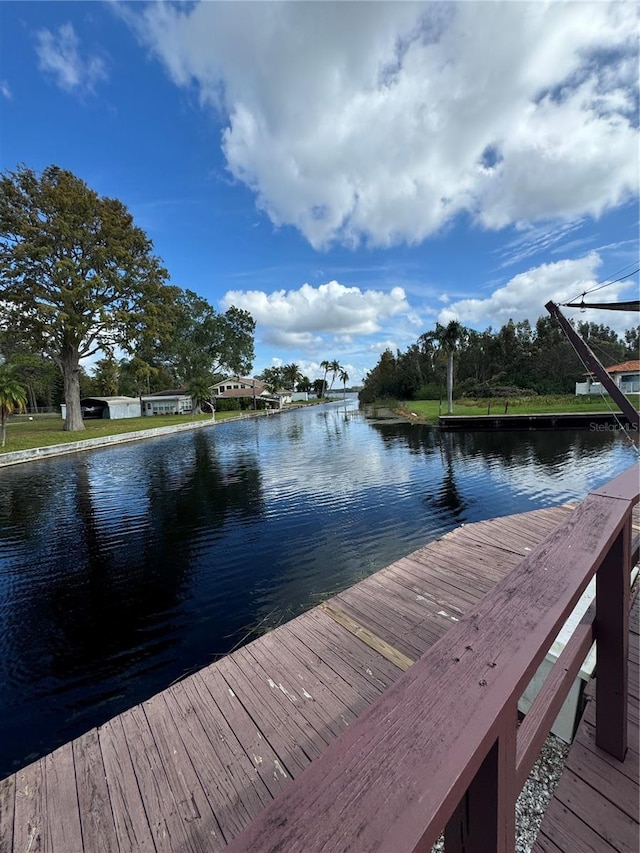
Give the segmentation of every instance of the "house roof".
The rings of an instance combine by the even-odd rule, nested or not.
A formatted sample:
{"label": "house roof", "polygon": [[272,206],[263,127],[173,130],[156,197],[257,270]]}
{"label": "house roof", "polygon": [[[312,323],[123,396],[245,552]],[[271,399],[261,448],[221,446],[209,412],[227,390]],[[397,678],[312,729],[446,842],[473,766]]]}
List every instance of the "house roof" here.
{"label": "house roof", "polygon": [[[254,394],[253,388],[243,388],[245,389],[237,388],[239,389],[228,390],[220,393],[215,396],[215,399],[226,399],[224,398],[234,399],[243,397],[253,398]],[[259,397],[264,394],[264,386],[261,386],[260,383],[256,383],[256,396]]]}
{"label": "house roof", "polygon": [[211,387],[215,388],[222,384],[226,384],[231,383],[252,385],[254,382],[256,386],[260,386],[264,384],[261,380],[250,378],[242,377],[230,376],[216,382]]}
{"label": "house roof", "polygon": [[189,396],[187,392],[183,389],[169,389],[160,391],[154,392],[143,396],[146,397],[170,397]]}
{"label": "house roof", "polygon": [[102,402],[108,404],[122,404],[139,403],[139,398],[136,398],[124,396],[92,396],[88,397],[83,397],[80,404],[90,401]]}
{"label": "house roof", "polygon": [[611,373],[630,372],[635,372],[640,371],[640,360],[631,360],[615,365],[611,367],[607,368],[607,372]]}
{"label": "house roof", "polygon": [[[640,372],[640,360],[631,360],[615,365],[606,368],[606,372],[610,374],[633,372]],[[584,375],[590,376],[595,374],[591,372],[586,372]]]}

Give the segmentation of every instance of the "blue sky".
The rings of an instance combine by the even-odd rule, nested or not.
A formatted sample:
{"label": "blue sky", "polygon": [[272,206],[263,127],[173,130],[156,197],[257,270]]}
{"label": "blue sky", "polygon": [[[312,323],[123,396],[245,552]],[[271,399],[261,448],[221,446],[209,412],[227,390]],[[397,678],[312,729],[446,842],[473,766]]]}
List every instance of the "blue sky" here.
{"label": "blue sky", "polygon": [[[295,361],[311,379],[321,374],[319,361],[337,358],[358,383],[385,347],[404,349],[423,332],[454,317],[475,329],[542,315],[547,299],[561,301],[638,268],[638,11],[636,3],[448,2],[264,2],[147,3],[87,2],[0,2],[0,168],[13,170],[19,162],[37,170],[54,163],[71,170],[101,194],[120,198],[151,238],[175,285],[197,291],[220,311],[233,304],[250,310],[257,322],[255,373],[273,364]],[[566,312],[622,329],[638,323],[635,315]],[[638,297],[637,274],[599,293],[608,300]]]}

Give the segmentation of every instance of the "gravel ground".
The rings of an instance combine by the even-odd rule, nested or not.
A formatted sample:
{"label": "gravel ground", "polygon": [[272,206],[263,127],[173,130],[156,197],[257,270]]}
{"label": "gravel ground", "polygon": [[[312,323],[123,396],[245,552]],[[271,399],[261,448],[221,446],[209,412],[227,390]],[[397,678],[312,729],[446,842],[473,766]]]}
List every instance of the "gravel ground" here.
{"label": "gravel ground", "polygon": [[562,772],[565,760],[570,747],[554,735],[550,735],[546,742],[516,803],[516,853],[529,853],[536,839],[545,811]]}
{"label": "gravel ground", "polygon": [[[553,735],[550,735],[545,744],[516,803],[516,853],[530,853],[536,838],[547,806],[562,772],[569,746]],[[433,848],[432,853],[443,853],[445,847],[441,838]]]}

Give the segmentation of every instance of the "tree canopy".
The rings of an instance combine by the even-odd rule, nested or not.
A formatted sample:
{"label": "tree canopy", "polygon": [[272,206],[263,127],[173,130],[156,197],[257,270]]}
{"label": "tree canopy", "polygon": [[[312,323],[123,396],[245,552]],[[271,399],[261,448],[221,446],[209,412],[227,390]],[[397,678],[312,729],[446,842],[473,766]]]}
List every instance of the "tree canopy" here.
{"label": "tree canopy", "polygon": [[[585,370],[559,326],[550,317],[540,317],[534,326],[527,320],[516,323],[510,320],[496,332],[490,328],[482,332],[462,327],[452,328],[439,326],[433,331],[424,334],[404,352],[384,351],[377,365],[366,376],[360,399],[365,402],[387,397],[401,400],[442,398],[446,394],[448,374],[453,388],[453,373],[452,352],[456,352],[455,370],[456,380],[455,393],[471,396],[490,396],[517,395],[520,390],[541,394],[573,393]],[[640,328],[626,331],[622,338],[606,325],[591,323],[578,323],[578,330],[598,355],[605,366],[639,358],[638,345]]]}
{"label": "tree canopy", "polygon": [[2,325],[26,336],[35,351],[52,359],[62,373],[67,411],[65,430],[84,429],[80,408],[80,359],[100,351],[108,355],[117,347],[129,352],[144,338],[161,339],[167,336],[171,327],[176,289],[166,285],[167,272],[152,252],[152,243],[120,200],[100,196],[72,173],[52,164],[39,175],[23,165],[0,176],[0,297],[3,307]]}
{"label": "tree canopy", "polygon": [[255,322],[249,312],[232,306],[223,314],[218,313],[204,298],[189,289],[177,294],[175,305],[175,321],[170,338],[156,350],[158,359],[172,374],[176,383],[185,386],[195,382],[207,381],[212,385],[216,374],[229,373],[235,375],[247,375],[252,367],[254,356],[254,340]]}

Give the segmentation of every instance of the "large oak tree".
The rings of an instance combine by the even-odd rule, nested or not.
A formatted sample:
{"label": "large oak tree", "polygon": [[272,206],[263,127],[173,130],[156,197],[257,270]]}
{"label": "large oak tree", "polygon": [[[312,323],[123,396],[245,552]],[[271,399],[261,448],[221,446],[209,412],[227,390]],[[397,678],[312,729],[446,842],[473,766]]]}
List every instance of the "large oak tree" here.
{"label": "large oak tree", "polygon": [[65,430],[84,430],[80,406],[80,360],[101,350],[109,355],[117,346],[129,351],[144,337],[161,337],[170,330],[175,289],[166,285],[167,273],[152,252],[152,244],[120,200],[100,196],[72,173],[52,164],[39,175],[23,165],[0,176],[0,307],[3,324],[26,335],[34,349],[53,359],[62,373],[66,406]]}

